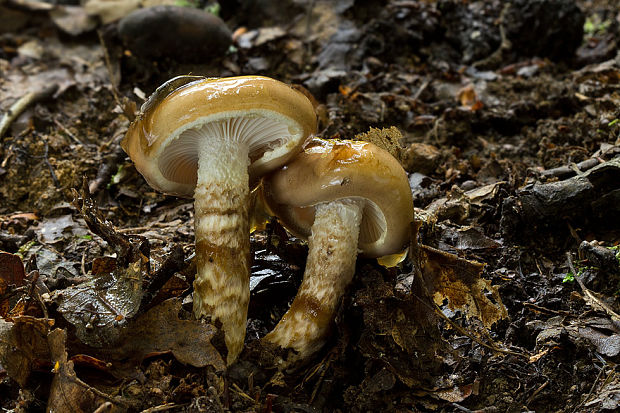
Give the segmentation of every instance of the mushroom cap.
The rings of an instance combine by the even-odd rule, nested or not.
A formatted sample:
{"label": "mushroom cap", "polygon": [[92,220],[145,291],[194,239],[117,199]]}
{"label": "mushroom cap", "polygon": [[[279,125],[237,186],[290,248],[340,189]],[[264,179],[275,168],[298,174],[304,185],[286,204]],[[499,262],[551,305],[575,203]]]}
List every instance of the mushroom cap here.
{"label": "mushroom cap", "polygon": [[261,76],[241,76],[225,78],[210,78],[180,77],[172,79],[160,87],[142,107],[140,113],[130,126],[121,146],[132,159],[136,168],[153,188],[166,193],[192,197],[196,183],[199,140],[213,138],[213,128],[208,134],[204,128],[215,125],[226,139],[248,145],[250,181],[254,181],[264,174],[282,165],[298,152],[309,135],[315,133],[317,125],[316,116],[312,103],[302,93],[279,81]]}
{"label": "mushroom cap", "polygon": [[305,238],[310,236],[315,214],[315,205],[335,200],[349,198],[363,201],[364,207],[358,244],[358,248],[362,254],[371,257],[380,257],[402,251],[409,242],[410,232],[410,224],[413,220],[413,201],[407,175],[399,162],[386,151],[371,143],[359,141],[327,140],[314,138],[305,145],[304,151],[296,156],[291,162],[263,178],[263,197],[267,206],[293,234]]}

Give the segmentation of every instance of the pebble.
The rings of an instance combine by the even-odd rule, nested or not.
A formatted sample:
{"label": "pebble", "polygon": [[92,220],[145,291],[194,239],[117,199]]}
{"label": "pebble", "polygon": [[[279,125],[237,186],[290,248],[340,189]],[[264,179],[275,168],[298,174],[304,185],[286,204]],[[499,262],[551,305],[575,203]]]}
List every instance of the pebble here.
{"label": "pebble", "polygon": [[404,167],[409,172],[419,172],[423,174],[431,174],[438,167],[440,160],[440,151],[435,147],[431,145],[420,143],[412,143],[406,150],[404,156]]}

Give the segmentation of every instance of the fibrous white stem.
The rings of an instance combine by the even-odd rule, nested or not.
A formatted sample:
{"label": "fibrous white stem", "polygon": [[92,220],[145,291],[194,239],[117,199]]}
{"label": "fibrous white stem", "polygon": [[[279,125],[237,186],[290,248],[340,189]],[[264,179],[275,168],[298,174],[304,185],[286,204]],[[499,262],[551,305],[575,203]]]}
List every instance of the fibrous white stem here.
{"label": "fibrous white stem", "polygon": [[221,321],[221,327],[225,334],[225,342],[228,350],[227,363],[231,364],[242,350],[245,335],[247,314],[249,299],[249,232],[248,209],[249,202],[248,153],[247,146],[226,140],[205,138],[200,140],[197,183],[195,191],[195,225],[197,273],[194,283],[194,313],[197,318],[211,316],[213,322]]}
{"label": "fibrous white stem", "polygon": [[322,347],[338,304],[354,274],[360,225],[364,205],[360,201],[346,200],[337,200],[317,206],[314,222],[311,229],[312,233],[308,241],[309,252],[302,284],[290,308],[274,329],[264,338],[284,348],[291,348],[297,351],[300,358],[305,358]]}

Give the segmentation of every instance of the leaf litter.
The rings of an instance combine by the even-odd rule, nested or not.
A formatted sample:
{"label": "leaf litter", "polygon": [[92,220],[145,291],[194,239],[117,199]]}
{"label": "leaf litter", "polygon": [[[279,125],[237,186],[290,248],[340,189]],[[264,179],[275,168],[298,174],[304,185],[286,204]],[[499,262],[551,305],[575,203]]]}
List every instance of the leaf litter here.
{"label": "leaf litter", "polygon": [[[132,11],[94,0],[81,7],[9,0],[1,5],[0,22],[11,19],[0,39],[0,109],[4,112],[30,92],[39,92],[52,83],[58,86],[47,100],[29,100],[7,130],[0,149],[0,292],[0,387],[2,408],[93,410],[265,411],[542,410],[558,405],[562,411],[613,410],[618,404],[617,262],[615,256],[596,250],[618,245],[617,183],[619,63],[609,47],[618,41],[617,11],[605,0],[570,1],[502,2],[388,2],[384,7],[356,2],[286,2],[278,7],[253,8],[252,2],[220,3],[219,15],[234,33],[229,51],[196,64],[138,57],[120,42],[114,21]],[[127,102],[178,75],[222,76],[257,72],[303,85],[315,94],[322,136],[369,139],[391,149],[408,171],[419,222],[407,259],[399,268],[385,269],[368,260],[359,260],[355,283],[342,302],[330,341],[318,357],[294,369],[278,368],[279,349],[266,348],[257,340],[272,328],[294,297],[305,262],[305,246],[274,222],[258,215],[253,237],[252,294],[246,351],[226,375],[220,353],[222,338],[214,326],[191,318],[193,218],[191,204],[150,191],[117,146],[133,114]],[[578,24],[529,24],[540,12],[547,18],[557,13]],[[570,40],[571,49],[554,47],[558,31]],[[70,189],[82,186],[86,175],[89,188],[76,196]],[[566,260],[566,252],[581,254],[579,261]],[[573,282],[563,281],[568,273],[579,274]],[[578,44],[588,21],[594,25]]]}

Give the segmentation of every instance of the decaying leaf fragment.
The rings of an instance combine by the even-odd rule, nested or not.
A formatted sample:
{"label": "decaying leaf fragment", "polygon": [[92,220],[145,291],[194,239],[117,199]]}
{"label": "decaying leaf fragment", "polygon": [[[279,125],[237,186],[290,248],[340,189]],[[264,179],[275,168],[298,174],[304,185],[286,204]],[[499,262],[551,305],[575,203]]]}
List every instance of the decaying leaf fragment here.
{"label": "decaying leaf fragment", "polygon": [[485,328],[490,328],[495,322],[507,317],[507,311],[502,302],[496,287],[492,286],[490,282],[482,278],[481,275],[484,265],[476,262],[463,259],[455,255],[422,245],[420,249],[418,264],[426,279],[434,301],[439,306],[446,304],[452,310],[461,310],[467,318],[475,318],[481,320]]}
{"label": "decaying leaf fragment", "polygon": [[0,317],[5,317],[10,310],[9,296],[10,294],[9,287],[12,286],[18,287],[24,285],[25,272],[23,264],[19,256],[5,252],[0,251]]}
{"label": "decaying leaf fragment", "polygon": [[96,347],[115,344],[120,335],[119,327],[125,323],[127,318],[131,317],[138,311],[142,296],[142,259],[131,264],[126,268],[118,268],[112,273],[95,276],[90,280],[81,284],[62,290],[57,290],[52,297],[59,305],[58,310],[68,322],[76,328],[76,335],[83,343]]}
{"label": "decaying leaf fragment", "polygon": [[[458,397],[454,400],[466,399],[472,392],[471,383],[457,383],[450,377],[442,375],[443,356],[453,352],[441,336],[438,312],[432,309],[445,305],[450,309],[462,311],[466,317],[480,320],[483,328],[489,328],[497,321],[507,317],[507,312],[495,287],[481,277],[483,264],[459,258],[455,255],[417,244],[417,232],[420,224],[419,220],[412,228],[412,240],[409,257],[414,270],[409,274],[401,274],[395,288],[391,282],[382,280],[378,271],[367,268],[361,269],[362,281],[366,286],[355,293],[354,302],[356,306],[361,307],[364,319],[364,327],[357,346],[365,357],[375,360],[385,367],[407,386],[430,389],[427,393],[437,398],[445,400]],[[368,393],[355,396],[372,397]]]}
{"label": "decaying leaf fragment", "polygon": [[49,348],[53,365],[52,371],[55,375],[51,385],[47,408],[47,412],[73,412],[77,413],[86,412],[92,412],[105,402],[109,405],[105,412],[115,412],[126,411],[128,406],[120,400],[118,396],[114,398],[90,386],[78,378],[74,370],[73,363],[67,359],[67,353],[65,348],[66,336],[66,331],[61,329],[54,329],[48,336]]}
{"label": "decaying leaf fragment", "polygon": [[26,385],[28,379],[33,368],[43,365],[49,360],[49,352],[47,342],[47,335],[50,328],[55,322],[50,319],[40,319],[29,316],[21,316],[19,317],[14,317],[12,322],[7,322],[0,318],[0,364],[7,372],[10,377],[19,383],[22,387]]}
{"label": "decaying leaf fragment", "polygon": [[[566,221],[574,228],[585,226],[590,227],[594,224],[608,228],[617,222],[620,215],[620,205],[618,201],[620,194],[620,158],[615,158],[609,161],[604,162],[586,172],[565,180],[546,183],[535,183],[527,185],[517,191],[516,195],[505,198],[502,205],[502,217],[500,223],[500,229],[506,238],[524,238],[537,234],[552,231],[567,231]],[[556,233],[557,239],[565,239]]]}
{"label": "decaying leaf fragment", "polygon": [[127,358],[139,363],[149,355],[170,352],[182,363],[198,367],[212,366],[221,371],[226,367],[219,353],[211,343],[217,332],[215,327],[200,320],[185,320],[178,318],[182,302],[181,298],[172,298],[161,303],[137,318],[124,328],[116,348],[101,350],[106,353],[109,359],[126,362]]}
{"label": "decaying leaf fragment", "polygon": [[550,347],[558,345],[562,340],[562,336],[566,336],[570,341],[576,343],[580,342],[585,342],[595,347],[597,352],[608,357],[616,357],[620,352],[620,328],[612,321],[603,317],[591,317],[584,319],[566,320],[565,317],[557,316],[545,321],[536,320],[528,323],[528,326],[533,328],[539,332],[536,338],[537,345],[545,345]]}
{"label": "decaying leaf fragment", "polygon": [[58,310],[68,322],[75,327],[77,337],[84,343],[94,347],[115,344],[120,336],[120,327],[139,310],[143,294],[142,286],[143,276],[149,270],[148,242],[143,239],[134,240],[116,231],[113,225],[103,217],[88,192],[85,180],[81,194],[74,190],[74,204],[81,213],[90,230],[104,239],[116,253],[115,266],[110,266],[113,271],[108,273],[98,264],[95,270],[96,274],[87,282],[61,290],[56,290],[52,298],[59,304]]}
{"label": "decaying leaf fragment", "polygon": [[[355,292],[354,305],[362,309],[363,319],[363,329],[357,345],[360,352],[366,357],[385,367],[404,384],[411,387],[433,388],[437,385],[436,380],[441,374],[442,359],[439,355],[448,351],[439,331],[437,317],[427,303],[432,302],[430,297],[426,297],[418,277],[413,277],[406,292],[400,287],[394,288],[392,281],[385,281],[377,269],[367,266],[360,270],[365,287]],[[368,384],[367,390],[354,397],[363,399],[371,397],[373,385]]]}

